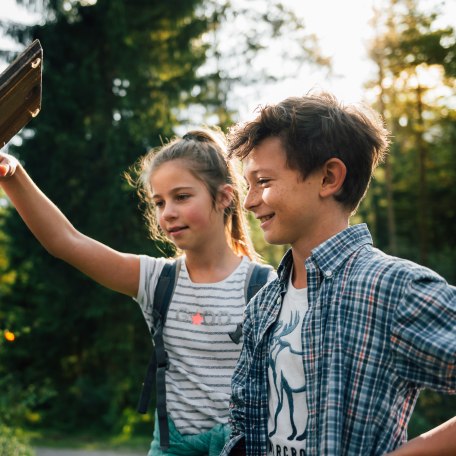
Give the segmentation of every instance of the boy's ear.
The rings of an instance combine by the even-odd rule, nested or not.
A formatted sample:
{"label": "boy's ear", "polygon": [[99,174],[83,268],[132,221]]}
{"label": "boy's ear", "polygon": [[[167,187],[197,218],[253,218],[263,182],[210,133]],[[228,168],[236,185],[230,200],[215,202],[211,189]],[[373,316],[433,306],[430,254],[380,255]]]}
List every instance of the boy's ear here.
{"label": "boy's ear", "polygon": [[320,189],[320,196],[323,197],[333,196],[339,192],[343,185],[347,174],[347,170],[345,165],[340,159],[336,158],[331,158],[324,163],[322,170],[322,181]]}
{"label": "boy's ear", "polygon": [[222,210],[223,210],[230,206],[233,199],[233,186],[229,184],[224,184],[219,187],[219,189],[217,199],[217,207]]}

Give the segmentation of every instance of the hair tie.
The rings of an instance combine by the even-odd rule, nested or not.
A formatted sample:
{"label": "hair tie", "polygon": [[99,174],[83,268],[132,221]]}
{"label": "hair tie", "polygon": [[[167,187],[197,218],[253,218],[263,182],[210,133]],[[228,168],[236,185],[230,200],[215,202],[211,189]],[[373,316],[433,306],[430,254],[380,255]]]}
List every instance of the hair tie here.
{"label": "hair tie", "polygon": [[194,134],[189,132],[189,133],[184,134],[182,138],[184,140],[197,140],[197,139]]}
{"label": "hair tie", "polygon": [[193,130],[188,132],[182,136],[183,141],[184,140],[191,140],[199,142],[214,142],[213,140],[206,132],[197,130]]}

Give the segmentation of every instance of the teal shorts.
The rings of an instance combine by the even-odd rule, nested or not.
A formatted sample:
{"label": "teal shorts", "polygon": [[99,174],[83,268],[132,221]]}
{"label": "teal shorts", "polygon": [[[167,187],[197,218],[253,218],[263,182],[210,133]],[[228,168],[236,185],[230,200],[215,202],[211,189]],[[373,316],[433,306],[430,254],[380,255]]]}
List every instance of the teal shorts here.
{"label": "teal shorts", "polygon": [[228,425],[219,424],[207,431],[193,435],[182,435],[176,428],[172,420],[168,416],[169,432],[169,439],[170,443],[169,447],[166,451],[160,450],[159,439],[158,417],[155,413],[155,424],[153,438],[148,456],[219,456],[230,434],[230,429]]}

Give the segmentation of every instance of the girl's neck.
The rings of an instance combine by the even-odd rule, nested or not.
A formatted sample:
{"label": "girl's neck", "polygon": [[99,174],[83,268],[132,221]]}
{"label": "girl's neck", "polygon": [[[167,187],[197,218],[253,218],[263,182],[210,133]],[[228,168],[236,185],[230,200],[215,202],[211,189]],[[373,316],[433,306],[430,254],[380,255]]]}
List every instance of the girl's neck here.
{"label": "girl's neck", "polygon": [[238,266],[242,260],[242,258],[237,256],[227,244],[217,251],[196,252],[190,251],[185,251],[185,259],[187,270],[192,281],[196,283],[215,283],[223,280],[231,274]]}

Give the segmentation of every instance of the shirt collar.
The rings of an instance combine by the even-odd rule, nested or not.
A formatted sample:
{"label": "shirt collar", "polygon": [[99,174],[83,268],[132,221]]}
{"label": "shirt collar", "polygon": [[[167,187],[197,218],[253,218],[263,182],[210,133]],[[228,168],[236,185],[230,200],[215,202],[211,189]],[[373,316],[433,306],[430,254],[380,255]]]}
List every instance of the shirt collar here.
{"label": "shirt collar", "polygon": [[[362,223],[347,228],[322,243],[312,250],[311,257],[306,260],[306,263],[313,260],[326,277],[330,277],[346,260],[350,255],[364,245],[373,245],[372,238],[366,224]],[[284,256],[277,271],[280,281],[285,283],[289,276],[293,262],[291,249],[289,249]]]}

